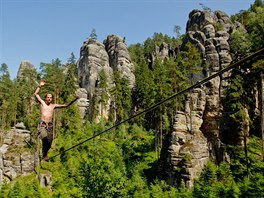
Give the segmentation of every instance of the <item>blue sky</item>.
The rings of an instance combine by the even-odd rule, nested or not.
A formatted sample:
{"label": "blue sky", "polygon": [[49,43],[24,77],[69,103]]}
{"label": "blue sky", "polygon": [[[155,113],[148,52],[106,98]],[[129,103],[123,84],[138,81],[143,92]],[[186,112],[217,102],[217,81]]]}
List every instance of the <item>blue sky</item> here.
{"label": "blue sky", "polygon": [[148,37],[152,37],[155,32],[166,34],[170,36],[174,36],[173,27],[178,24],[181,28],[181,33],[184,34],[189,13],[194,9],[202,9],[201,3],[212,10],[221,10],[230,15],[236,14],[241,10],[247,10],[255,0],[0,0],[0,64],[6,63],[12,78],[16,77],[19,66],[22,60],[30,60],[38,70],[40,62],[50,63],[54,59],[59,58],[64,64],[70,56],[72,51],[78,60],[80,48],[85,40],[89,37],[92,29],[96,30],[98,40],[102,42],[109,34],[115,34],[126,38],[127,45],[138,43],[143,43]]}

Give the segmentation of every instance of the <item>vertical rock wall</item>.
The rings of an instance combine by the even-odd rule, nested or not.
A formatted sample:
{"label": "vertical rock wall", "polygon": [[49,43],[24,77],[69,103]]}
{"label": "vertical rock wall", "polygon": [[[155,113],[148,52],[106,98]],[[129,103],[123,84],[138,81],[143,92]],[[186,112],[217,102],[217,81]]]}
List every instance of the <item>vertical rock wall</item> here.
{"label": "vertical rock wall", "polygon": [[[96,96],[100,100],[99,95],[94,96],[96,89],[100,80],[99,73],[103,70],[107,77],[108,86],[110,89],[113,85],[112,78],[113,70],[109,64],[109,57],[107,53],[103,44],[93,39],[88,39],[90,40],[85,41],[83,45],[80,50],[80,58],[77,65],[78,67],[78,75],[80,87],[87,90],[88,101],[91,103]],[[100,119],[103,117],[107,119],[108,117],[107,111],[109,110],[110,106],[110,98],[107,102],[103,109],[101,105],[98,106],[99,112],[96,119]],[[88,112],[90,119],[93,113],[93,109],[89,108],[87,112]],[[107,94],[110,95],[109,91]]]}
{"label": "vertical rock wall", "polygon": [[20,65],[17,75],[18,80],[20,78],[22,78],[23,72],[23,71],[28,70],[36,71],[35,67],[31,62],[27,60],[23,60]]}
{"label": "vertical rock wall", "polygon": [[[121,37],[114,35],[109,35],[103,44],[98,41],[92,39],[86,40],[80,50],[80,58],[78,62],[78,75],[80,87],[87,90],[88,100],[91,103],[97,97],[98,102],[104,93],[108,95],[108,100],[105,104],[99,103],[97,108],[98,110],[98,115],[95,116],[98,122],[101,118],[108,119],[111,111],[111,114],[115,114],[113,111],[115,101],[111,95],[110,90],[115,86],[113,80],[113,72],[118,70],[121,74],[121,76],[127,78],[131,89],[133,88],[135,83],[134,66],[131,61],[126,45]],[[100,83],[99,73],[103,70],[107,76],[107,87],[105,90],[101,90],[98,88],[98,83]],[[87,111],[90,119],[93,113],[94,107],[90,105]],[[94,95],[96,91],[96,96]]]}
{"label": "vertical rock wall", "polygon": [[203,121],[203,115],[206,101],[206,97],[205,93],[202,89],[198,89],[193,90],[192,95],[187,98],[184,112],[179,111],[175,117],[175,123],[170,137],[169,142],[166,153],[163,159],[166,162],[163,164],[164,168],[162,172],[162,176],[166,179],[169,184],[174,185],[180,185],[182,181],[189,187],[192,187],[194,179],[198,177],[201,171],[208,161],[209,157],[209,153],[207,145],[207,140],[200,129],[200,127]]}
{"label": "vertical rock wall", "polygon": [[4,183],[9,182],[16,178],[20,176],[25,176],[33,172],[37,166],[39,162],[39,158],[37,150],[31,147],[30,140],[30,131],[22,129],[12,129],[12,130],[1,133],[0,154],[0,185]]}
{"label": "vertical rock wall", "polygon": [[112,67],[114,71],[119,71],[123,77],[127,78],[129,81],[131,90],[135,85],[135,74],[134,76],[135,69],[133,64],[131,61],[129,53],[126,45],[121,37],[114,35],[109,35],[105,41],[104,42],[105,48],[109,56],[109,62],[111,69]]}
{"label": "vertical rock wall", "polygon": [[[198,89],[193,90],[189,95],[185,107],[185,112],[178,112],[176,116],[174,130],[170,136],[169,143],[165,152],[164,169],[163,177],[172,185],[179,184],[184,181],[187,187],[192,187],[195,178],[199,177],[202,170],[209,160],[209,159],[218,163],[227,158],[225,151],[225,146],[221,141],[219,134],[219,121],[221,117],[222,106],[221,105],[221,97],[223,97],[223,91],[227,85],[225,78],[230,74],[227,72],[220,77],[216,77],[205,84]],[[232,60],[230,52],[229,39],[233,29],[233,25],[230,19],[224,12],[218,11],[214,13],[207,11],[193,10],[189,15],[189,19],[187,23],[186,31],[187,37],[183,43],[183,47],[188,41],[195,45],[201,54],[201,56],[206,73],[199,76],[204,78],[211,75],[228,66]],[[209,69],[204,66],[209,65]]]}
{"label": "vertical rock wall", "polygon": [[85,41],[83,45],[80,50],[80,58],[78,62],[78,74],[79,82],[81,87],[86,89],[88,93],[88,99],[92,98],[95,90],[96,84],[96,80],[99,79],[99,75],[98,75],[101,70],[104,70],[107,75],[109,83],[110,84],[112,83],[110,82],[113,71],[109,64],[109,57],[107,53],[103,44],[99,42],[92,39],[87,40],[89,41]]}

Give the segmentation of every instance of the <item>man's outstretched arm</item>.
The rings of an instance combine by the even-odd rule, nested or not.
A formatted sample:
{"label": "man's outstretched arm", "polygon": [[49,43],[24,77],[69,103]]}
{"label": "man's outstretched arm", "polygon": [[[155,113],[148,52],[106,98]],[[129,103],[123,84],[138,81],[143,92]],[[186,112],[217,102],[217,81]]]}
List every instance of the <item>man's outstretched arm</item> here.
{"label": "man's outstretched arm", "polygon": [[67,104],[55,104],[55,108],[64,108],[68,107],[74,103],[75,101],[79,99],[78,95],[76,98],[69,103]]}
{"label": "man's outstretched arm", "polygon": [[40,91],[42,86],[44,86],[46,82],[44,81],[46,80],[42,80],[39,85],[35,91],[35,93],[34,94],[38,101],[41,103],[42,100],[39,94]]}

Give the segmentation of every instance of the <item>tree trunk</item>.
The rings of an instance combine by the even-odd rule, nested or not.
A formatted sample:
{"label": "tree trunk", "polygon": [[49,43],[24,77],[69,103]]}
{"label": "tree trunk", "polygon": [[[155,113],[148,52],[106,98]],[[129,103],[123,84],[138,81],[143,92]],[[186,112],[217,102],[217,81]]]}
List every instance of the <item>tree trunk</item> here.
{"label": "tree trunk", "polygon": [[194,133],[193,132],[192,119],[193,104],[192,96],[192,93],[190,90],[190,132],[193,136]]}
{"label": "tree trunk", "polygon": [[262,140],[262,155],[264,161],[264,75],[261,71],[261,124]]}
{"label": "tree trunk", "polygon": [[160,114],[160,149],[162,149],[162,145],[163,133],[163,123],[162,114]]}
{"label": "tree trunk", "polygon": [[[247,132],[248,134],[247,128],[248,130],[248,122],[245,117],[242,124],[243,135],[244,149],[246,164],[247,176],[249,179],[249,171],[248,156],[247,141],[247,134],[248,136]],[[245,112],[247,111],[245,107]]]}

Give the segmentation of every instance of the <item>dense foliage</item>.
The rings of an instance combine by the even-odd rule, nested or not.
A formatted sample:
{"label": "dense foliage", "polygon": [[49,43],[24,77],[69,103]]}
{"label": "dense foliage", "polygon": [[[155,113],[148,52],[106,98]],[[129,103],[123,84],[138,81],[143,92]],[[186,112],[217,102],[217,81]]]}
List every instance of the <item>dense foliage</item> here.
{"label": "dense foliage", "polygon": [[[52,192],[45,188],[41,188],[34,173],[26,177],[17,178],[10,184],[4,184],[1,188],[0,197],[165,197],[264,197],[264,163],[262,158],[260,124],[261,114],[255,98],[256,92],[260,90],[260,73],[264,72],[263,59],[252,60],[233,70],[229,80],[230,86],[225,90],[224,112],[223,129],[220,136],[226,144],[230,160],[217,165],[210,162],[196,182],[193,189],[186,189],[184,184],[176,187],[170,186],[158,178],[159,155],[165,136],[172,128],[176,111],[183,110],[185,97],[181,95],[146,113],[99,136],[96,135],[130,116],[134,110],[139,113],[196,82],[194,76],[201,71],[201,62],[199,54],[195,47],[189,43],[175,56],[162,60],[158,59],[152,60],[151,65],[148,59],[155,49],[155,45],[159,46],[164,42],[175,48],[180,44],[183,37],[179,35],[175,38],[155,32],[152,38],[147,38],[143,44],[137,44],[129,46],[129,52],[136,69],[136,85],[131,95],[127,79],[121,77],[120,73],[115,72],[112,80],[115,85],[110,91],[115,100],[116,112],[116,119],[110,117],[110,123],[103,120],[96,124],[93,116],[83,124],[80,118],[77,106],[73,105],[67,109],[56,111],[56,138],[50,153],[51,157],[90,137],[96,137],[42,164],[38,171],[52,173]],[[66,103],[74,98],[77,85],[76,57],[72,54],[64,66],[59,59],[52,60],[51,63],[41,63],[40,72],[29,70],[23,72],[22,78],[11,80],[7,65],[3,63],[0,68],[0,131],[7,129],[19,122],[24,122],[27,128],[32,131],[36,131],[36,124],[39,118],[39,112],[38,105],[32,96],[40,79],[45,79],[48,83],[41,92],[42,96],[47,92],[51,92],[54,96],[55,102]],[[232,16],[232,20],[241,22],[246,28],[234,31],[231,36],[231,50],[237,56],[235,61],[263,47],[264,9],[263,1],[256,0],[254,4],[247,10]],[[101,81],[94,94],[101,97],[94,97],[93,106],[93,115],[98,114],[97,104],[105,104],[109,96],[101,93],[106,93],[107,83],[105,72],[99,74]],[[234,142],[241,142],[241,132],[245,123],[249,124],[250,132],[247,137],[250,141],[245,147],[237,146]],[[96,34],[93,30],[91,37],[96,38]],[[245,148],[248,152],[245,157]]]}

